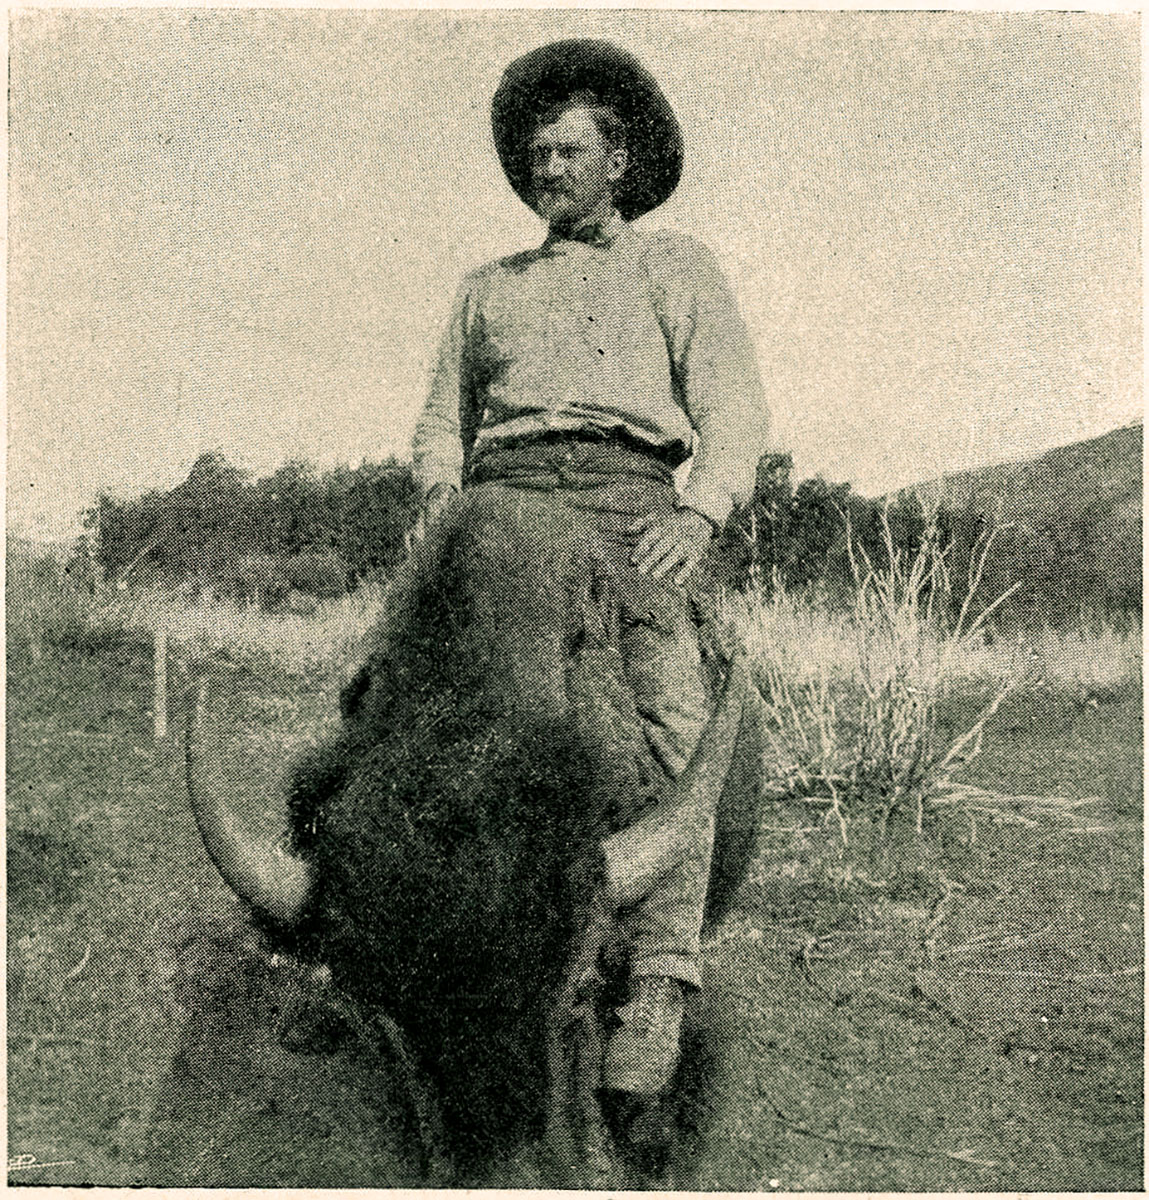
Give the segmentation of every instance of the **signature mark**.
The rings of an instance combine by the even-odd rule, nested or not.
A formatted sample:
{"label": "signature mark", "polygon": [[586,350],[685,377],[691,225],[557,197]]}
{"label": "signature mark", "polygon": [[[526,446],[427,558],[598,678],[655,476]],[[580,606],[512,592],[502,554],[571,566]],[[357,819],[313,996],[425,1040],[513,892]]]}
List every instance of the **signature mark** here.
{"label": "signature mark", "polygon": [[31,1170],[74,1165],[74,1160],[70,1160],[43,1162],[39,1161],[34,1154],[24,1153],[8,1159],[7,1164],[7,1171]]}

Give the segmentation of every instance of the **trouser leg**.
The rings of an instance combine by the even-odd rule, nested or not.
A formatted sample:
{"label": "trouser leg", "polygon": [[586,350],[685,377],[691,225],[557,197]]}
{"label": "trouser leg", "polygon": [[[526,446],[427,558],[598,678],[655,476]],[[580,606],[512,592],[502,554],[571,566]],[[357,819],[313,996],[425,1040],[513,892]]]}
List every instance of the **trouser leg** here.
{"label": "trouser leg", "polygon": [[[687,765],[711,711],[696,630],[683,595],[681,603],[658,619],[626,622],[621,635],[624,666],[652,756],[668,779],[677,778]],[[653,886],[646,896],[621,915],[631,946],[630,975],[666,975],[696,988],[701,982],[699,969],[700,937],[713,849],[716,796],[696,812],[694,833],[685,856]]]}
{"label": "trouser leg", "polygon": [[[711,712],[698,638],[684,589],[640,575],[629,560],[639,535],[630,532],[636,518],[673,511],[675,496],[670,472],[642,456],[591,447],[560,449],[535,447],[488,456],[475,471],[476,479],[547,496],[547,502],[566,505],[586,520],[590,540],[602,547],[613,566],[623,611],[620,648],[627,682],[650,751],[643,759],[667,780],[677,778],[687,764]],[[680,862],[657,881],[644,897],[620,915],[631,946],[630,975],[665,975],[698,987],[700,938],[714,841],[716,795],[698,810],[696,834]]]}

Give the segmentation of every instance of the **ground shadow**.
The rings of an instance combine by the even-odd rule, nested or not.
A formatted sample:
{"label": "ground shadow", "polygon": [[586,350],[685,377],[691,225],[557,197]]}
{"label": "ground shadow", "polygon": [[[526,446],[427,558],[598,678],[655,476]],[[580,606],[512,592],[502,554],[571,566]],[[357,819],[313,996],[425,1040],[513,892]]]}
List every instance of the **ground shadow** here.
{"label": "ground shadow", "polygon": [[369,1060],[352,1037],[327,1053],[301,1053],[287,1049],[279,1040],[285,1009],[294,1003],[306,981],[302,966],[267,952],[253,933],[219,924],[206,929],[180,948],[179,992],[184,1021],[174,1033],[170,1073],[159,1085],[142,1182],[158,1186],[231,1187],[361,1187],[414,1186],[420,1180],[401,1115],[402,1099],[386,1064]]}

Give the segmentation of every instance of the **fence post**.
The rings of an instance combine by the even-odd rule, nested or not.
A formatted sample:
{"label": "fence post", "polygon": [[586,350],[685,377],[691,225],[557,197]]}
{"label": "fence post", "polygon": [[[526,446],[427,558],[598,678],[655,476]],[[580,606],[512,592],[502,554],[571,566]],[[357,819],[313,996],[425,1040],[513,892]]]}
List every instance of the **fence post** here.
{"label": "fence post", "polygon": [[154,698],[153,703],[154,725],[154,738],[159,741],[167,736],[167,638],[166,629],[156,628],[154,636]]}

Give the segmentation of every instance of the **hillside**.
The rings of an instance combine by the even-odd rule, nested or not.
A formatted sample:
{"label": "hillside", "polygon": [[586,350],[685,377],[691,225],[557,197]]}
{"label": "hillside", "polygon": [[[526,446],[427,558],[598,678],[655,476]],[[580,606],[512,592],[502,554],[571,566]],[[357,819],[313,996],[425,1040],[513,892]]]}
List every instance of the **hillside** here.
{"label": "hillside", "polygon": [[956,473],[903,490],[916,494],[928,512],[942,505],[957,526],[975,527],[981,519],[996,521],[1003,529],[996,553],[1000,564],[993,583],[999,589],[1020,579],[1038,615],[1067,616],[1076,608],[1108,613],[1141,610],[1143,426],[1136,424],[1050,451],[1032,459]]}
{"label": "hillside", "polygon": [[958,472],[904,490],[916,493],[928,512],[940,502],[952,510],[974,504],[990,515],[1001,503],[1003,520],[1027,522],[1039,521],[1086,494],[1107,506],[1118,519],[1141,526],[1143,427],[1138,424],[1121,428],[1092,439],[1058,447],[1035,458]]}

